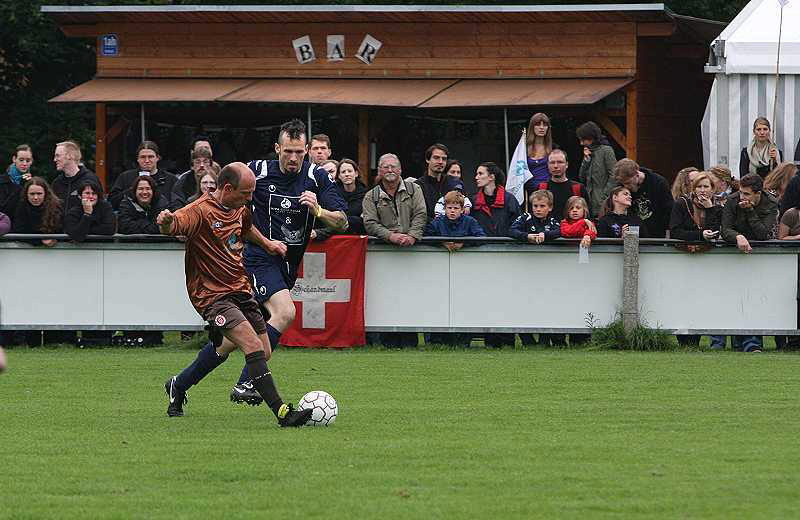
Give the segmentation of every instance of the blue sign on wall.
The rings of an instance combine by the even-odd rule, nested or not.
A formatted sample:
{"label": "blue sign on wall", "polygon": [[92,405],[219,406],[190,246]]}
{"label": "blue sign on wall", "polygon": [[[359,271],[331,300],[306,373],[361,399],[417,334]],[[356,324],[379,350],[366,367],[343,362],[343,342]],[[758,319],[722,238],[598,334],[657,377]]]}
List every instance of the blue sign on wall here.
{"label": "blue sign on wall", "polygon": [[107,34],[101,36],[101,55],[106,56],[117,56],[119,49],[119,42],[117,36],[114,34]]}

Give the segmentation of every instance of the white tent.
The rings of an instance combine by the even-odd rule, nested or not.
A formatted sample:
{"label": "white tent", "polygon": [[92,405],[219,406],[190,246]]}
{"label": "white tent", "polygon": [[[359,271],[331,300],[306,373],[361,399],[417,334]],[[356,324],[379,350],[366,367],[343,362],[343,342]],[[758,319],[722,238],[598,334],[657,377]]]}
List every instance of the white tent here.
{"label": "white tent", "polygon": [[[701,127],[704,150],[704,161],[706,168],[719,164],[727,164],[738,178],[740,152],[751,142],[753,121],[760,116],[767,117],[772,123],[774,141],[783,152],[784,160],[796,160],[795,150],[800,131],[800,117],[796,116],[796,103],[800,105],[800,0],[751,0],[711,45],[711,53],[706,72],[716,74]],[[780,70],[776,81],[779,27],[781,27]],[[783,22],[779,23],[783,3]]]}

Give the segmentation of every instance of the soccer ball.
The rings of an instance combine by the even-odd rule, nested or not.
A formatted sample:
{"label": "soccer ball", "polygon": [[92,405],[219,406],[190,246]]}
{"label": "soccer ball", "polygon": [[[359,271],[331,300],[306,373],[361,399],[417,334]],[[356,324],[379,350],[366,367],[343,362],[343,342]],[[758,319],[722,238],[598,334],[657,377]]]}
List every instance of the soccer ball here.
{"label": "soccer ball", "polygon": [[322,391],[311,391],[304,395],[298,403],[298,410],[313,409],[312,415],[310,419],[306,424],[312,426],[328,426],[334,423],[338,415],[338,405],[335,399],[329,393]]}

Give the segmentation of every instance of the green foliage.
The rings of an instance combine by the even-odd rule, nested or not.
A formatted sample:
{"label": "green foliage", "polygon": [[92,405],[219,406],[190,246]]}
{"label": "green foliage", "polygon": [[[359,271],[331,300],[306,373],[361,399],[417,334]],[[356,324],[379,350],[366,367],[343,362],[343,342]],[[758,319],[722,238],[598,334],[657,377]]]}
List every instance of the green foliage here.
{"label": "green foliage", "polygon": [[592,322],[592,332],[591,347],[600,349],[644,351],[658,351],[675,350],[678,346],[672,334],[658,327],[650,328],[644,323],[639,323],[629,334],[625,330],[622,318],[618,316],[613,322],[601,327],[597,327],[593,318],[586,318]]}
{"label": "green foliage", "polygon": [[237,353],[190,392],[185,418],[167,418],[163,381],[195,358],[195,351],[168,349],[39,349],[9,349],[9,371],[0,376],[0,422],[5,443],[0,453],[0,518],[268,519],[273,518],[471,518],[796,518],[799,449],[796,395],[800,392],[800,355],[747,356],[739,353],[634,353],[570,351],[461,350],[432,352],[361,350],[331,352],[278,349],[269,363],[283,397],[295,401],[309,389],[326,389],[340,402],[340,416],[332,427],[282,431],[265,407],[234,406],[227,397],[244,360]]}
{"label": "green foliage", "polygon": [[41,0],[14,0],[0,4],[0,80],[2,92],[0,104],[4,117],[0,132],[0,168],[6,166],[16,145],[27,143],[33,147],[35,160],[33,173],[52,177],[54,173],[51,158],[55,143],[67,139],[73,139],[81,143],[85,162],[92,167],[94,136],[94,106],[89,104],[53,104],[46,101],[73,87],[92,78],[95,65],[93,42],[64,36],[54,23],[40,12]]}
{"label": "green foliage", "polygon": [[[12,0],[0,3],[0,109],[3,115],[3,124],[0,128],[0,168],[4,168],[15,145],[29,143],[34,149],[34,172],[51,178],[54,174],[51,158],[55,143],[65,139],[74,139],[82,145],[85,163],[94,170],[94,106],[88,103],[48,103],[49,99],[92,78],[95,73],[95,42],[87,39],[67,38],[49,18],[40,12],[41,5],[160,5],[181,4],[202,5],[221,4],[220,0],[139,0],[79,1]],[[746,4],[747,0],[667,0],[666,4],[673,12],[698,17],[728,21]],[[320,0],[314,4],[393,4],[470,5],[537,4],[540,2],[468,0],[456,2],[444,0],[396,0],[392,2]],[[606,1],[589,1],[545,2],[555,4],[610,3]],[[244,5],[264,3],[251,0],[233,2]],[[300,0],[290,0],[284,4],[308,4]],[[641,0],[629,0],[615,3],[639,3]]]}

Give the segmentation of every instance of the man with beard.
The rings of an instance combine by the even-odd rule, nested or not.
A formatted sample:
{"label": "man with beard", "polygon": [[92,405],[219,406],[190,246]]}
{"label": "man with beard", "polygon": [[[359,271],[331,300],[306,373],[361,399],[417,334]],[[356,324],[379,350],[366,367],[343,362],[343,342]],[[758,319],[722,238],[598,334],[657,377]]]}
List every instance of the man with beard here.
{"label": "man with beard", "polygon": [[[256,245],[246,243],[243,264],[248,273],[256,300],[269,316],[266,326],[270,348],[276,349],[281,335],[295,319],[295,306],[290,293],[295,284],[299,268],[316,220],[320,220],[327,226],[339,231],[347,229],[346,205],[324,169],[304,160],[308,150],[305,125],[296,119],[282,125],[274,148],[279,159],[251,161],[248,166],[257,178],[253,199],[253,217],[256,228],[269,240],[283,242],[286,246],[285,257],[271,255]],[[233,402],[255,405],[262,403],[262,398],[254,388],[246,365],[239,380],[232,390],[230,397]]]}
{"label": "man with beard", "polygon": [[442,191],[442,179],[449,152],[446,146],[439,143],[431,145],[426,151],[425,158],[427,167],[426,174],[416,181],[422,190],[426,206],[427,216],[427,221],[430,222],[435,217],[434,212],[435,206],[437,202],[444,194]]}

